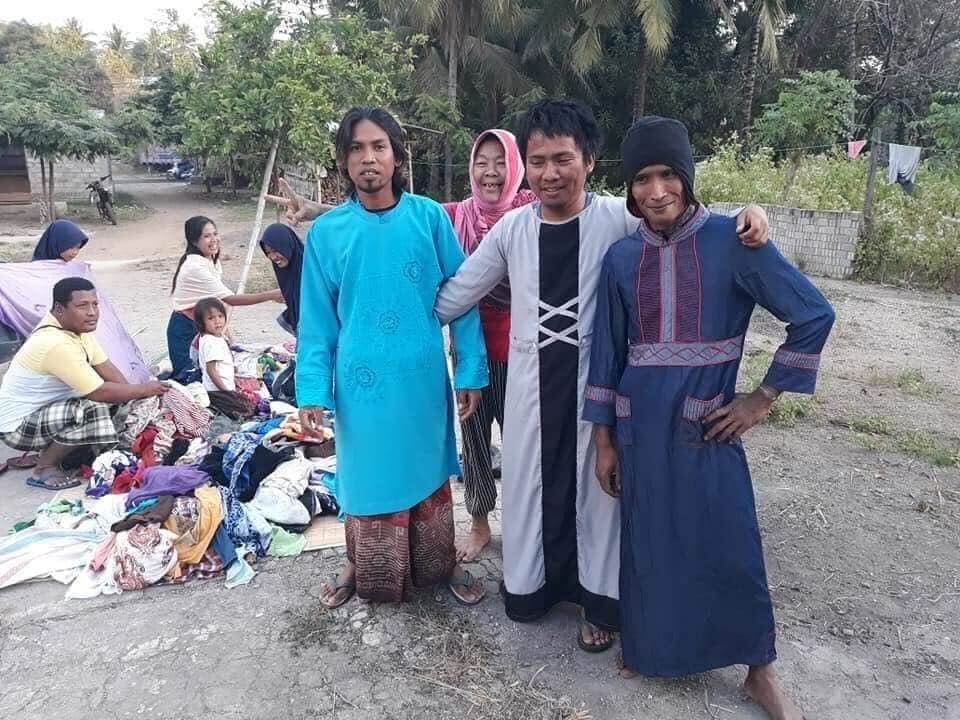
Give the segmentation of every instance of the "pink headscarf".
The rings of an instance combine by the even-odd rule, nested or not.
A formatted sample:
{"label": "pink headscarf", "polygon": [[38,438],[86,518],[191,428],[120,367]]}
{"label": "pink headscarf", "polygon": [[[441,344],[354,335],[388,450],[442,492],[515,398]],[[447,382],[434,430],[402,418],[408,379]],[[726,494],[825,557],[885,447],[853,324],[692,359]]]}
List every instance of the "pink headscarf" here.
{"label": "pink headscarf", "polygon": [[[515,137],[511,132],[500,129],[486,130],[478,136],[472,148],[470,159],[470,178],[472,193],[470,197],[457,204],[454,217],[454,228],[467,255],[471,254],[492,226],[509,210],[529,203],[536,199],[531,191],[519,191],[524,175],[524,168]],[[496,138],[504,148],[506,164],[506,177],[499,199],[496,203],[490,203],[482,199],[480,186],[474,177],[472,169],[477,151],[481,144],[492,137]]]}

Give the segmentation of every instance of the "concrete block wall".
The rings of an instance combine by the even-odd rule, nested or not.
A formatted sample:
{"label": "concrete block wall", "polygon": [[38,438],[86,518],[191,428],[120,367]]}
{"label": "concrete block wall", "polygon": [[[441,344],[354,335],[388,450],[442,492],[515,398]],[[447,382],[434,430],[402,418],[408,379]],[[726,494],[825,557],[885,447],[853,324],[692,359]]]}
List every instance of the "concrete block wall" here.
{"label": "concrete block wall", "polygon": [[[770,236],[781,252],[805,272],[812,275],[843,279],[852,275],[854,255],[862,220],[862,213],[853,211],[822,211],[763,205],[770,219]],[[715,203],[709,207],[715,212],[729,214],[742,205],[730,203]]]}
{"label": "concrete block wall", "polygon": [[[85,190],[86,185],[92,181],[108,174],[108,158],[99,156],[93,163],[83,161],[69,160],[63,160],[54,162],[55,200],[85,200],[89,198],[89,191]],[[28,153],[27,158],[27,163],[32,195],[41,196],[43,186],[40,165],[40,161]]]}

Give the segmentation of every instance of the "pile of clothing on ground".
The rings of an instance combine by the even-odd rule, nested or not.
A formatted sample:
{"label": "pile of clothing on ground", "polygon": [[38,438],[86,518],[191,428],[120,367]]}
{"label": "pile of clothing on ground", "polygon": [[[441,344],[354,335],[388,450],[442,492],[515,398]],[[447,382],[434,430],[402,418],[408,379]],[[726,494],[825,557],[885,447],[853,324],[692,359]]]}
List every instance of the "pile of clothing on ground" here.
{"label": "pile of clothing on ground", "polygon": [[[211,412],[201,384],[182,385],[172,382],[166,395],[133,403],[117,419],[121,440],[119,447],[101,453],[91,464],[85,498],[73,500],[60,499],[41,505],[34,518],[16,524],[7,536],[0,539],[0,588],[47,576],[68,585],[67,598],[85,598],[143,588],[158,583],[178,583],[225,574],[228,588],[249,582],[254,576],[253,566],[259,558],[299,555],[307,544],[303,534],[317,515],[341,515],[337,500],[333,419],[330,415],[322,441],[303,435],[295,405],[265,397],[258,418],[244,424]],[[279,359],[274,352],[253,355],[262,385],[265,372],[280,373],[291,358]],[[268,356],[278,367],[260,361]]]}

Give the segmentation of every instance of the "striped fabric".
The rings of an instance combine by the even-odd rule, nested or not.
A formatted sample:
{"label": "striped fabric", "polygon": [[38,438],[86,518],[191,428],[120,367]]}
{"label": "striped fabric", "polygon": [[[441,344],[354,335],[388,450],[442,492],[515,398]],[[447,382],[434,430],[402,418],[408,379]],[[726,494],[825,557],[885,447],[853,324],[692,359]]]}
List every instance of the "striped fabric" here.
{"label": "striped fabric", "polygon": [[461,425],[463,445],[464,497],[466,509],[473,516],[486,515],[494,510],[497,498],[497,490],[491,460],[491,439],[492,427],[495,419],[503,434],[505,396],[507,376],[507,363],[490,361],[489,366],[490,384],[483,391],[480,405],[476,413]]}
{"label": "striped fabric", "polygon": [[193,399],[182,392],[175,385],[171,385],[170,390],[162,396],[163,412],[171,413],[178,432],[188,438],[192,438],[205,436],[209,428],[210,422],[210,414],[203,408],[196,404]]}
{"label": "striped fabric", "polygon": [[117,444],[117,433],[111,415],[111,406],[83,398],[71,398],[46,405],[26,417],[20,427],[12,432],[0,434],[0,440],[10,447],[24,452],[45,450],[52,442],[72,446],[91,446],[109,448]]}
{"label": "striped fabric", "polygon": [[39,529],[31,527],[14,534],[0,538],[0,589],[30,580],[50,577],[55,574],[82,569],[92,557],[102,537],[95,533],[63,529]]}
{"label": "striped fabric", "polygon": [[436,492],[409,510],[384,515],[366,516],[347,515],[345,521],[347,556],[356,568],[356,591],[359,598],[381,602],[399,602],[410,599],[414,587],[427,587],[448,579],[456,566],[452,495],[449,482],[445,482]]}

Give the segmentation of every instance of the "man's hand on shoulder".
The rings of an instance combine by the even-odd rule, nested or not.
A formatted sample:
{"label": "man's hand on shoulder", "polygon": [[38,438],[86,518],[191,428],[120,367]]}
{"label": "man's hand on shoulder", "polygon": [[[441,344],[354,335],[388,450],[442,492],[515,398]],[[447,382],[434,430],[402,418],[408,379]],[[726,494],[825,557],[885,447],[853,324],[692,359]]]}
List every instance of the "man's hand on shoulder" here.
{"label": "man's hand on shoulder", "polygon": [[742,243],[746,246],[752,248],[761,247],[769,241],[769,221],[766,211],[758,205],[750,204],[737,216],[737,222],[736,231]]}

